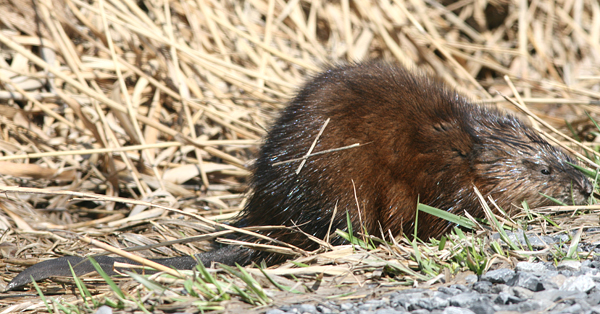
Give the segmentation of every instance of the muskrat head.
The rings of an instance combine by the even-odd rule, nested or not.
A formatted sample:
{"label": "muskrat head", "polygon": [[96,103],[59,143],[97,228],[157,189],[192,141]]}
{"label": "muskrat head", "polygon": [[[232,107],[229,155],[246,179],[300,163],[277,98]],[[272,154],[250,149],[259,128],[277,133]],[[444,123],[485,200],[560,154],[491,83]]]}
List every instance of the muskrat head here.
{"label": "muskrat head", "polygon": [[510,210],[510,204],[518,205],[525,199],[531,207],[535,207],[556,204],[543,195],[550,196],[566,204],[585,204],[593,191],[593,187],[589,180],[578,170],[571,165],[578,163],[559,149],[551,145],[533,130],[514,118],[510,117],[504,120],[477,130],[476,135],[478,144],[474,147],[473,166],[479,176],[476,185],[483,192],[488,195],[492,195],[499,205],[506,210]]}

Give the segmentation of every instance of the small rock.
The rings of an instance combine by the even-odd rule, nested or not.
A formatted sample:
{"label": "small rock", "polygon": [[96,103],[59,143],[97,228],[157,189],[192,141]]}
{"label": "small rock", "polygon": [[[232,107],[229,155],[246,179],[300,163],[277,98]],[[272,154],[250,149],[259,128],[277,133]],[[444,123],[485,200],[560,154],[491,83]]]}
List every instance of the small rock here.
{"label": "small rock", "polygon": [[519,303],[523,301],[523,299],[521,299],[510,294],[504,292],[500,292],[494,301],[494,303],[502,305],[513,304]]}
{"label": "small rock", "polygon": [[419,300],[425,298],[430,298],[434,296],[439,296],[444,295],[437,291],[422,290],[424,289],[418,290],[414,289],[412,290],[417,292],[407,293],[397,292],[393,294],[390,298],[392,306],[396,307],[395,304],[397,304],[407,309]]}
{"label": "small rock", "polygon": [[94,314],[112,314],[113,312],[111,307],[104,305],[102,305],[102,306],[98,308]]}
{"label": "small rock", "polygon": [[585,313],[588,314],[600,314],[600,306],[595,306],[591,308],[589,312]]}
{"label": "small rock", "polygon": [[475,303],[479,301],[483,296],[478,293],[474,292],[467,292],[469,293],[465,293],[451,297],[449,300],[451,306],[461,307],[465,308],[469,308]]}
{"label": "small rock", "polygon": [[501,292],[509,292],[511,287],[507,286],[509,285],[502,284],[498,284],[491,287],[491,293],[496,294],[500,293]]}
{"label": "small rock", "polygon": [[358,305],[358,310],[373,311],[375,310],[383,304],[376,304],[370,303],[366,303],[359,306]]}
{"label": "small rock", "polygon": [[268,311],[267,310],[266,314],[284,314],[287,313],[279,309],[272,309]]}
{"label": "small rock", "polygon": [[547,300],[527,300],[520,303],[501,306],[500,311],[507,312],[511,311],[521,313],[535,311],[545,310],[554,306],[554,302]]}
{"label": "small rock", "polygon": [[460,284],[454,284],[449,286],[449,288],[452,288],[457,289],[463,292],[468,292],[472,290],[468,287],[464,285]]}
{"label": "small rock", "polygon": [[[438,290],[440,292],[447,294],[451,296],[457,295],[464,292],[456,288],[448,287],[439,287]],[[492,284],[486,281],[487,283],[491,285]]]}
{"label": "small rock", "polygon": [[344,303],[340,305],[341,310],[347,311],[353,309],[354,307],[355,306],[351,303]]}
{"label": "small rock", "polygon": [[587,292],[591,290],[591,289],[595,287],[595,283],[590,277],[582,275],[582,276],[567,278],[564,283],[560,286],[560,290],[565,291],[572,291]]}
{"label": "small rock", "polygon": [[478,277],[479,276],[472,274],[465,277],[465,282],[468,284],[473,284],[477,282],[478,281]]}
{"label": "small rock", "polygon": [[316,313],[317,311],[316,306],[311,304],[302,304],[296,307],[298,309],[300,313]]}
{"label": "small rock", "polygon": [[512,279],[515,275],[515,272],[512,270],[504,268],[500,268],[502,269],[492,270],[494,271],[489,271],[485,274],[481,276],[481,280],[484,281],[488,281],[492,283],[506,283]]}
{"label": "small rock", "polygon": [[531,291],[531,290],[520,287],[513,287],[511,288],[510,289],[510,293],[516,297],[523,299],[528,299],[532,298],[535,292]]}
{"label": "small rock", "polygon": [[586,310],[579,304],[575,304],[571,306],[561,310],[560,313],[582,313]]}
{"label": "small rock", "polygon": [[473,290],[484,294],[490,293],[492,287],[492,283],[488,281],[479,281],[473,285]]}
{"label": "small rock", "polygon": [[599,269],[586,266],[583,266],[582,264],[581,271],[583,275],[592,276],[597,276],[598,272],[599,274]]}
{"label": "small rock", "polygon": [[375,314],[401,314],[406,313],[405,311],[401,311],[393,309],[380,309],[376,311]]}
{"label": "small rock", "polygon": [[377,307],[381,307],[389,303],[389,299],[386,297],[384,297],[380,299],[375,299],[366,301],[365,304],[369,304],[374,305]]}
{"label": "small rock", "polygon": [[[561,238],[552,237],[546,236],[540,236],[533,233],[527,233],[527,241],[526,241],[522,231],[518,232],[505,232],[509,240],[514,243],[518,243],[524,246],[530,244],[535,248],[544,248],[557,242],[559,242]],[[492,239],[500,239],[500,235],[497,233],[492,234]],[[567,240],[569,239],[568,235],[565,235]]]}
{"label": "small rock", "polygon": [[560,270],[559,273],[560,274],[564,275],[566,277],[570,277],[574,276],[574,271],[566,269],[562,270]]}
{"label": "small rock", "polygon": [[586,298],[586,302],[591,305],[594,306],[599,304],[600,302],[600,292],[597,287],[596,290],[590,292]]}
{"label": "small rock", "polygon": [[569,235],[562,233],[561,233],[554,236],[552,237],[554,238],[556,242],[561,243],[566,243],[570,241],[569,236]]}
{"label": "small rock", "polygon": [[493,304],[488,300],[484,298],[480,298],[480,300],[479,300],[470,306],[469,309],[475,313],[480,314],[492,314],[496,312],[494,309]]}
{"label": "small rock", "polygon": [[600,261],[595,260],[593,261],[589,260],[585,260],[582,264],[582,266],[584,265],[591,268],[600,269]]}
{"label": "small rock", "polygon": [[548,271],[547,267],[544,264],[540,263],[522,262],[517,263],[515,270],[518,271],[516,272],[522,271],[534,273],[538,274],[542,274]]}
{"label": "small rock", "polygon": [[450,307],[445,308],[443,312],[441,313],[446,314],[474,314],[476,313],[468,309],[450,306]]}
{"label": "small rock", "polygon": [[566,300],[583,299],[587,297],[587,294],[577,291],[563,291],[556,289],[547,290],[535,293],[533,297],[534,300],[547,300],[553,302],[558,302],[562,300]]}
{"label": "small rock", "polygon": [[[437,309],[443,309],[449,306],[449,301],[445,299],[443,299],[439,297],[433,297],[426,299],[422,299],[415,303],[418,309],[419,308],[426,309],[430,311]],[[410,307],[409,310],[411,310]]]}
{"label": "small rock", "polygon": [[578,271],[581,267],[581,262],[572,260],[564,260],[559,263],[558,262],[557,268],[559,271],[562,270]]}
{"label": "small rock", "polygon": [[566,277],[562,274],[558,274],[550,277],[548,277],[548,281],[556,285],[556,288],[561,287],[564,282],[566,279]]}
{"label": "small rock", "polygon": [[525,288],[535,292],[545,290],[544,286],[541,281],[538,277],[526,272],[520,272],[510,280],[506,283],[511,286],[516,286]]}

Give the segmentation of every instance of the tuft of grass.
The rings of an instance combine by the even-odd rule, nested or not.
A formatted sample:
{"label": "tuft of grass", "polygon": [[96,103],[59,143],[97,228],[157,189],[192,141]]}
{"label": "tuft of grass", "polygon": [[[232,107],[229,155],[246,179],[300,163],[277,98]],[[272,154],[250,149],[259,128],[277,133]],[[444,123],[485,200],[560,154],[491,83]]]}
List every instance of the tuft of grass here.
{"label": "tuft of grass", "polygon": [[[242,267],[236,264],[236,268],[231,267],[220,263],[220,267],[233,276],[243,281],[246,285],[246,289],[243,289],[234,284],[231,285],[231,288],[236,291],[239,296],[245,301],[253,305],[266,305],[271,303],[271,300],[258,282]],[[231,283],[234,282],[224,277],[221,277],[225,280]]]}
{"label": "tuft of grass", "polygon": [[336,234],[338,235],[350,243],[350,244],[358,246],[366,250],[372,250],[376,247],[372,240],[369,238],[367,233],[365,232],[365,240],[362,239],[354,235],[353,231],[352,222],[350,217],[349,212],[346,212],[347,224],[348,231],[346,232],[342,230],[337,229]]}
{"label": "tuft of grass", "polygon": [[303,292],[297,290],[292,287],[289,287],[281,284],[275,281],[272,277],[268,275],[266,271],[265,272],[266,265],[263,263],[264,264],[258,267],[262,274],[276,287],[282,291],[285,291],[294,293],[299,294],[303,294]]}

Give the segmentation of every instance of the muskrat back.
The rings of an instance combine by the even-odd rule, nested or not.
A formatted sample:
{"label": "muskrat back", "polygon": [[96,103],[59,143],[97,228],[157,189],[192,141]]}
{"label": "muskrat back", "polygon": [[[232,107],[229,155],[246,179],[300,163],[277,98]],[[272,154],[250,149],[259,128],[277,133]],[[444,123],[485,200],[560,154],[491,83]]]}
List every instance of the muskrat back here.
{"label": "muskrat back", "polygon": [[[331,231],[347,229],[346,212],[350,215],[354,230],[364,230],[372,234],[390,231],[395,235],[413,234],[417,201],[457,214],[466,212],[475,217],[483,217],[483,212],[472,187],[477,187],[485,197],[492,196],[500,207],[508,211],[526,199],[531,207],[553,204],[542,193],[568,203],[583,204],[591,193],[593,187],[584,175],[569,164],[576,162],[540,137],[536,132],[513,116],[502,113],[495,109],[475,105],[436,79],[387,63],[372,62],[329,68],[306,84],[273,125],[256,161],[251,187],[253,192],[238,225],[279,225],[296,226],[308,234],[323,239]],[[425,239],[443,234],[451,225],[445,221],[421,212],[419,216],[418,236]],[[314,248],[304,235],[283,230],[270,232],[269,236],[307,248]],[[360,146],[309,157],[298,173],[301,158],[307,153],[328,118],[328,124],[316,142],[315,152],[345,147],[356,143]],[[337,244],[342,240],[334,235],[331,240]]]}

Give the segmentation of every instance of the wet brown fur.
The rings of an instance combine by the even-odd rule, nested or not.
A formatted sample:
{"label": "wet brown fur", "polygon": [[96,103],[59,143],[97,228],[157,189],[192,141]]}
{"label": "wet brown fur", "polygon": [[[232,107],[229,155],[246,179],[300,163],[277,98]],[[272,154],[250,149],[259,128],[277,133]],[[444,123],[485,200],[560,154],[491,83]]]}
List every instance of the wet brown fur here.
{"label": "wet brown fur", "polygon": [[[371,62],[331,68],[309,81],[283,112],[270,131],[257,160],[251,185],[253,192],[237,226],[278,225],[297,226],[308,234],[324,239],[333,218],[332,230],[347,230],[346,211],[350,214],[354,231],[359,231],[363,225],[368,233],[380,235],[380,228],[395,235],[412,234],[417,201],[457,214],[466,212],[475,217],[483,217],[481,206],[472,189],[474,185],[486,196],[491,195],[500,207],[509,211],[526,199],[531,207],[554,204],[539,193],[552,196],[567,203],[583,204],[593,188],[585,176],[568,163],[576,163],[561,151],[549,144],[534,131],[516,118],[493,109],[475,105],[436,79],[387,63]],[[421,212],[417,227],[419,238],[438,237],[452,227],[448,222]],[[300,173],[296,174],[300,160],[278,165],[273,164],[304,157],[328,117],[330,121],[317,143],[314,152],[343,147],[356,143],[362,146],[308,158]],[[302,234],[283,230],[269,232],[270,236],[306,249],[313,249],[317,245]],[[279,260],[271,255],[257,253],[252,260],[267,258],[274,262]],[[339,243],[343,240],[332,234],[332,243]],[[338,214],[332,217],[336,205]]]}

